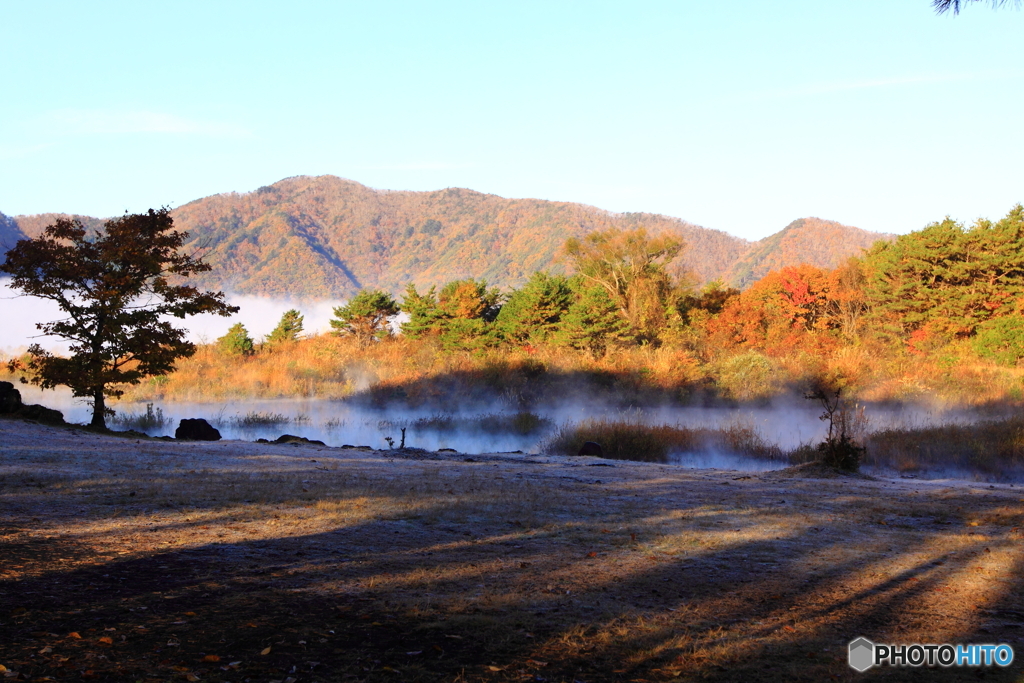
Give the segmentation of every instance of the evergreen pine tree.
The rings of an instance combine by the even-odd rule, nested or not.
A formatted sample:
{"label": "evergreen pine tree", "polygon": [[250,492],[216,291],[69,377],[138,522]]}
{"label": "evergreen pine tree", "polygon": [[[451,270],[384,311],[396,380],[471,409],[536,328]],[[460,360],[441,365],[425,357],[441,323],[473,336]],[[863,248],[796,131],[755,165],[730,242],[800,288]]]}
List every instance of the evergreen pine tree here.
{"label": "evergreen pine tree", "polygon": [[220,351],[228,355],[238,355],[247,356],[253,354],[255,349],[253,341],[243,323],[236,323],[228,330],[226,334],[217,340],[217,345]]}
{"label": "evergreen pine tree", "polygon": [[547,342],[557,330],[562,317],[573,303],[574,297],[569,279],[561,275],[551,275],[545,272],[536,272],[522,288],[513,292],[501,309],[495,321],[495,326],[503,339],[514,344],[537,344]]}
{"label": "evergreen pine tree", "polygon": [[303,330],[303,316],[297,309],[290,309],[283,314],[278,324],[266,339],[266,343],[271,346],[289,342],[296,340]]}
{"label": "evergreen pine tree", "polygon": [[329,321],[336,334],[353,336],[365,343],[387,337],[391,334],[387,319],[399,313],[398,305],[390,293],[380,290],[362,290],[345,305],[332,309],[336,318]]}
{"label": "evergreen pine tree", "polygon": [[604,356],[609,346],[621,345],[632,339],[630,326],[624,319],[617,304],[613,301],[606,290],[600,286],[580,284],[577,290],[576,299],[565,314],[561,318],[558,330],[553,336],[553,340],[556,344],[590,352],[596,357]]}

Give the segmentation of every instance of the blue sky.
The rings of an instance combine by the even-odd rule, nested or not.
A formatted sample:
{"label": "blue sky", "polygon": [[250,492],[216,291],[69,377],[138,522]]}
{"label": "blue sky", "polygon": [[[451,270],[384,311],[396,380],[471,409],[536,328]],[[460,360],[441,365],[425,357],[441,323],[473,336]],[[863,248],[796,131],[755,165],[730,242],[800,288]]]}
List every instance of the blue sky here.
{"label": "blue sky", "polygon": [[335,174],[378,188],[424,190],[460,186],[501,195],[584,202],[614,211],[657,211],[752,239],[769,235],[799,216],[820,216],[872,230],[906,232],[948,215],[964,221],[1000,217],[1024,197],[1024,61],[1020,57],[1024,12],[975,3],[958,15],[935,16],[928,0],[669,2],[173,2],[0,2],[0,211],[11,215],[55,210],[105,216],[183,202],[223,191],[248,191],[291,175]]}

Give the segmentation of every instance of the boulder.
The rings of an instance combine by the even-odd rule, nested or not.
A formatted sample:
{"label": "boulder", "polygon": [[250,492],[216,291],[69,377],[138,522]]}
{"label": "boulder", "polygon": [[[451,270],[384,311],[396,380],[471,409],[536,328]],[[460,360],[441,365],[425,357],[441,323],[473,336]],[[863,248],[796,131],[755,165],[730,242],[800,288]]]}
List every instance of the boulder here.
{"label": "boulder", "polygon": [[579,456],[591,456],[604,457],[603,449],[597,442],[587,441],[582,446],[578,453]]}
{"label": "boulder", "polygon": [[286,434],[281,436],[271,443],[280,444],[304,444],[326,446],[324,442],[317,440],[311,440],[305,437]]}
{"label": "boulder", "polygon": [[194,419],[182,419],[179,424],[175,432],[175,439],[182,440],[205,441],[216,441],[221,439],[220,432],[209,424],[205,419],[199,418]]}
{"label": "boulder", "polygon": [[16,390],[11,382],[0,382],[0,414],[7,414],[16,413],[23,406],[20,391]]}
{"label": "boulder", "polygon": [[21,405],[16,415],[22,419],[31,420],[46,424],[59,425],[65,424],[63,413],[57,410],[48,408],[44,406],[35,404]]}

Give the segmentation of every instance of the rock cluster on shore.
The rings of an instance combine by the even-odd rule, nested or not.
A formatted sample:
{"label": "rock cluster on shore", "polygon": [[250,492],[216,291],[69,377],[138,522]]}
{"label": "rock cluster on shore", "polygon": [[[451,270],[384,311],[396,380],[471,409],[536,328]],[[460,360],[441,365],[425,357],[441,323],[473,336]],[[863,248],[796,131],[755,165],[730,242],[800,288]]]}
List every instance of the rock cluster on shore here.
{"label": "rock cluster on shore", "polygon": [[35,404],[26,404],[22,403],[20,391],[16,389],[12,383],[0,380],[0,414],[14,415],[23,419],[35,421],[47,424],[65,424],[63,415],[60,411]]}

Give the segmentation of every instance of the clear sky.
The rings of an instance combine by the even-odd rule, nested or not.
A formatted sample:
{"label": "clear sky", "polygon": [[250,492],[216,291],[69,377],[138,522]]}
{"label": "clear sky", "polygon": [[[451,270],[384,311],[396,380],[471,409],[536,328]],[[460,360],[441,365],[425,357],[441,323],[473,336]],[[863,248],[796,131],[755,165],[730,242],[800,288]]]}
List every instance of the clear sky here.
{"label": "clear sky", "polygon": [[819,0],[462,2],[257,2],[61,2],[0,0],[0,211],[10,215],[54,211],[110,216],[229,191],[249,191],[292,175],[336,174],[377,188],[427,190],[456,186],[507,196],[579,201],[610,210],[664,213],[751,239],[767,236],[797,217],[818,216],[878,231],[907,232],[948,215],[961,220],[1002,216],[1024,197],[1024,12],[972,3],[958,16],[933,14],[929,0]]}

